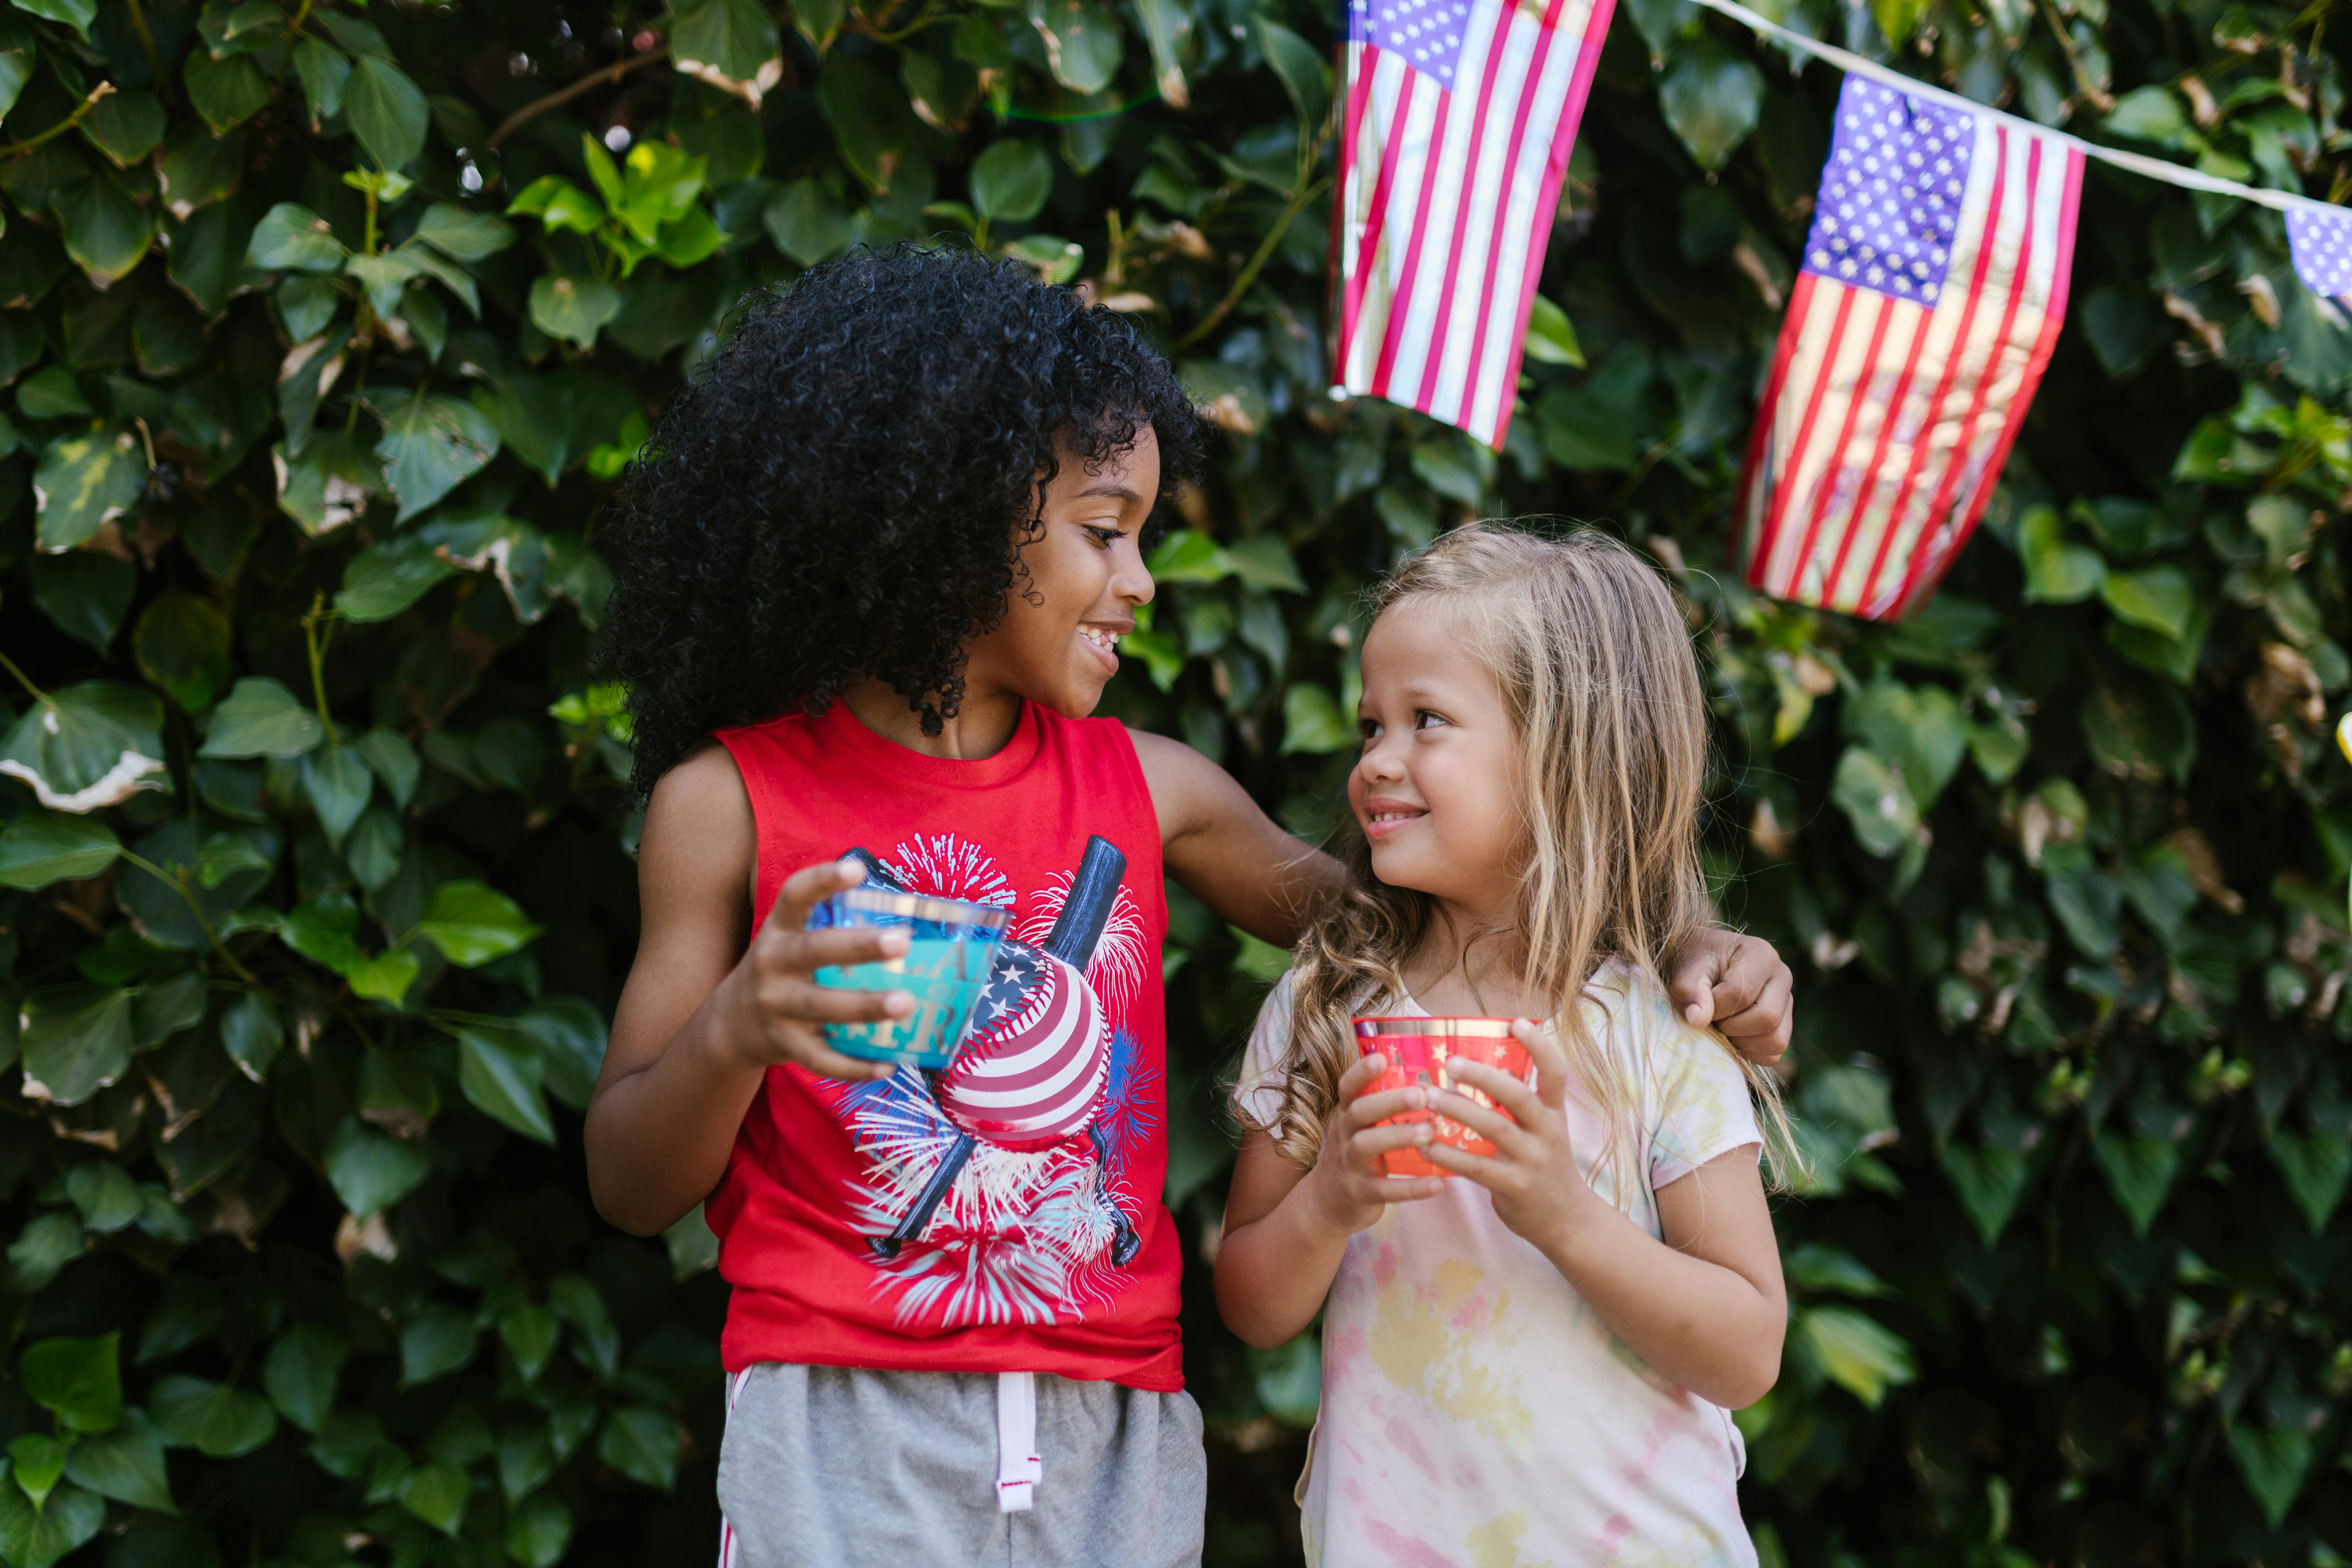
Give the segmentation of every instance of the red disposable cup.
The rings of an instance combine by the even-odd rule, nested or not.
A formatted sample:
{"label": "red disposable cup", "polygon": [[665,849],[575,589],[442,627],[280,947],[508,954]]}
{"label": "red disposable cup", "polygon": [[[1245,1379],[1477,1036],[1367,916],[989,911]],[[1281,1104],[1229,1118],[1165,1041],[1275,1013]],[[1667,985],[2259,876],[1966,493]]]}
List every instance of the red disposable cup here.
{"label": "red disposable cup", "polygon": [[[1525,1048],[1509,1033],[1512,1020],[1493,1018],[1444,1018],[1419,1016],[1375,1016],[1352,1019],[1360,1056],[1383,1055],[1389,1065],[1366,1093],[1419,1087],[1453,1091],[1508,1117],[1488,1096],[1470,1085],[1454,1081],[1448,1064],[1457,1058],[1489,1066],[1525,1081],[1530,1078],[1530,1059]],[[1496,1152],[1494,1143],[1454,1119],[1419,1110],[1391,1117],[1379,1125],[1432,1121],[1433,1141],[1477,1156],[1492,1156]],[[1453,1175],[1429,1162],[1416,1148],[1387,1152],[1379,1161],[1383,1174],[1399,1177]]]}

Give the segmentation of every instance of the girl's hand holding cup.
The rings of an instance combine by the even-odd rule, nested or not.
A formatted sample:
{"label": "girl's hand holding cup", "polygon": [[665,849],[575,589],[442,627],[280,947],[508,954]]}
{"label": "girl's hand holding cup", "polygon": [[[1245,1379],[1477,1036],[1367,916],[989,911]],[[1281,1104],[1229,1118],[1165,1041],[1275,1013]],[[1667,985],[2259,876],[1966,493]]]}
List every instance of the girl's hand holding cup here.
{"label": "girl's hand holding cup", "polygon": [[1537,1088],[1496,1068],[1457,1057],[1448,1065],[1452,1078],[1492,1098],[1497,1109],[1490,1109],[1460,1093],[1438,1091],[1433,1107],[1493,1142],[1496,1153],[1486,1157],[1440,1143],[1420,1150],[1430,1163],[1478,1183],[1490,1193],[1496,1216],[1514,1233],[1548,1253],[1571,1234],[1600,1200],[1578,1167],[1565,1110],[1569,1068],[1564,1056],[1532,1020],[1518,1019],[1510,1030],[1537,1067]]}
{"label": "girl's hand holding cup", "polygon": [[1381,1156],[1396,1150],[1412,1149],[1425,1152],[1434,1132],[1428,1119],[1402,1123],[1390,1119],[1432,1108],[1435,1098],[1430,1089],[1413,1087],[1366,1093],[1390,1065],[1383,1055],[1364,1056],[1339,1081],[1339,1108],[1327,1126],[1316,1165],[1307,1180],[1314,1190],[1316,1211],[1331,1229],[1349,1235],[1375,1225],[1391,1204],[1432,1196],[1442,1190],[1444,1178],[1432,1176],[1400,1178],[1381,1173]]}
{"label": "girl's hand holding cup", "polygon": [[865,868],[854,859],[811,866],[789,878],[731,978],[732,1026],[723,1033],[729,1048],[748,1065],[770,1066],[792,1061],[824,1077],[853,1081],[883,1079],[898,1069],[895,1062],[856,1059],[829,1047],[823,1026],[899,1019],[912,1014],[916,998],[907,990],[869,991],[821,986],[814,977],[818,968],[884,962],[905,956],[911,942],[906,929],[852,927],[814,931],[803,929],[819,901],[865,880]]}

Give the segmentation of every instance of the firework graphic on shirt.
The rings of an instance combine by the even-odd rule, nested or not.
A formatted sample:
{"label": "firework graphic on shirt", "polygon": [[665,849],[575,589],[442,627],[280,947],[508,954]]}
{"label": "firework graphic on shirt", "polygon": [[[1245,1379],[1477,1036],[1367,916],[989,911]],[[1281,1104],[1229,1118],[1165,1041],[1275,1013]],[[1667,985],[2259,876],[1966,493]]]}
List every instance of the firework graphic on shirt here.
{"label": "firework graphic on shirt", "polygon": [[1120,1021],[1140,987],[1149,955],[1141,910],[1124,886],[1118,886],[1083,975],[1040,950],[1068,900],[1076,874],[1060,872],[1026,896],[1018,896],[992,857],[973,842],[945,833],[903,841],[880,858],[887,873],[911,892],[993,904],[1015,911],[1008,940],[974,1013],[971,1039],[1030,1023],[1048,994],[1074,1027],[1108,1029],[1108,1059],[1087,1125],[1042,1147],[1014,1148],[968,1135],[942,1105],[936,1076],[913,1068],[834,1092],[834,1108],[865,1163],[850,1192],[852,1221],[875,1250],[877,1291],[894,1300],[898,1321],[949,1325],[1060,1321],[1104,1301],[1135,1244],[1128,1171],[1134,1152],[1157,1127],[1156,1077]]}

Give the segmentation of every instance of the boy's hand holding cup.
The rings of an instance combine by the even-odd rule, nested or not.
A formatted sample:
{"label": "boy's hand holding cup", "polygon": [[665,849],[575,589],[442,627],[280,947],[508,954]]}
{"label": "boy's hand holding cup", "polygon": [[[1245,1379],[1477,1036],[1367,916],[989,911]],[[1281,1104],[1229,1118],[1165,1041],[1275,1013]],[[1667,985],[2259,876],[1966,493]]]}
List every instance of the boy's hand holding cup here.
{"label": "boy's hand holding cup", "polygon": [[807,867],[788,879],[733,975],[735,1026],[724,1034],[735,1052],[749,1063],[763,1066],[794,1062],[821,1076],[847,1080],[878,1079],[897,1070],[895,1062],[859,1060],[831,1048],[824,1035],[824,1025],[894,1021],[912,1015],[916,1000],[908,990],[857,990],[820,985],[814,976],[818,969],[902,959],[910,947],[910,932],[900,927],[848,927],[814,931],[803,929],[818,902],[866,880],[865,868],[853,858]]}

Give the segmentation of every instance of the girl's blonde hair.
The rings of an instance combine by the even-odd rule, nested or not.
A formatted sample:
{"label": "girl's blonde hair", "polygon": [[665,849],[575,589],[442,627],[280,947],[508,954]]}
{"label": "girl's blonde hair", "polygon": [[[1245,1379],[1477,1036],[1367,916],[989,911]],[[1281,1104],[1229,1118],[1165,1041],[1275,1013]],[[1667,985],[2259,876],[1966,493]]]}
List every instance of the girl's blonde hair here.
{"label": "girl's blonde hair", "polygon": [[[1610,1062],[1580,1003],[1599,968],[1615,959],[1663,990],[1663,965],[1711,915],[1697,847],[1697,816],[1708,751],[1706,707],[1696,662],[1676,604],[1654,570],[1618,541],[1587,529],[1551,538],[1487,522],[1455,529],[1391,574],[1373,593],[1374,620],[1410,602],[1439,605],[1454,618],[1466,649],[1493,674],[1515,729],[1524,845],[1516,932],[1486,933],[1517,940],[1524,993],[1541,1001],[1559,1043],[1612,1131],[1599,1163],[1619,1194],[1647,1189],[1627,1183],[1639,1145],[1640,1080]],[[1292,1030],[1283,1063],[1283,1107],[1267,1131],[1289,1160],[1313,1164],[1343,1075],[1359,1058],[1350,1017],[1388,1010],[1408,994],[1400,970],[1428,933],[1435,901],[1426,893],[1381,883],[1371,874],[1369,845],[1351,816],[1341,829],[1349,884],[1326,900],[1295,956]],[[1789,1142],[1775,1078],[1742,1060],[1754,1093],[1779,1136],[1767,1139],[1774,1176]]]}

